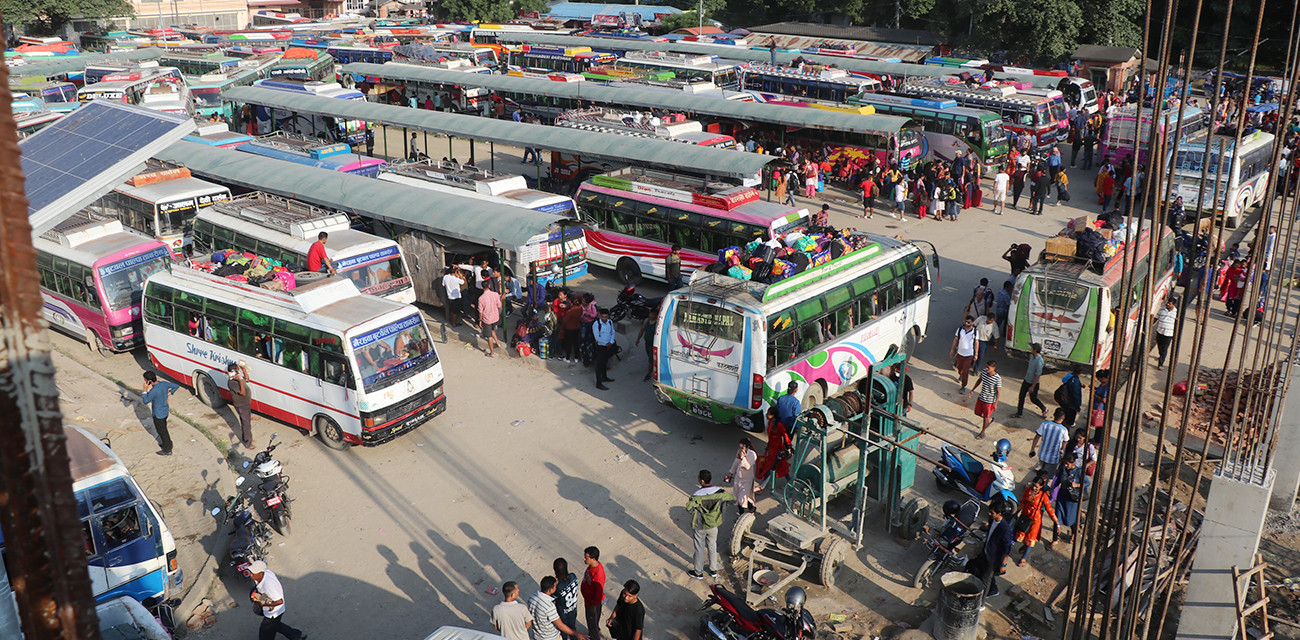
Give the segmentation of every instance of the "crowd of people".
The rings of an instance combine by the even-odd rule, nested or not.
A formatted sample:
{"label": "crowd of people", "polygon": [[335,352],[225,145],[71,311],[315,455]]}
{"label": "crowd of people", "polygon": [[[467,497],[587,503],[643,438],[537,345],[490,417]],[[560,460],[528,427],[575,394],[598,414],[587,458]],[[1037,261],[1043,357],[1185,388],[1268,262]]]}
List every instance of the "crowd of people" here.
{"label": "crowd of people", "polygon": [[[640,584],[635,580],[626,580],[609,616],[605,616],[605,587],[607,578],[599,547],[591,546],[584,549],[583,558],[586,569],[581,579],[571,571],[565,558],[556,558],[553,563],[553,574],[540,578],[536,592],[525,601],[520,601],[520,586],[514,581],[506,581],[500,589],[502,602],[494,606],[490,615],[490,622],[500,635],[509,640],[602,640],[602,625],[609,640],[642,640],[644,630],[645,606],[640,600]],[[582,597],[587,633],[578,632],[578,596]]]}

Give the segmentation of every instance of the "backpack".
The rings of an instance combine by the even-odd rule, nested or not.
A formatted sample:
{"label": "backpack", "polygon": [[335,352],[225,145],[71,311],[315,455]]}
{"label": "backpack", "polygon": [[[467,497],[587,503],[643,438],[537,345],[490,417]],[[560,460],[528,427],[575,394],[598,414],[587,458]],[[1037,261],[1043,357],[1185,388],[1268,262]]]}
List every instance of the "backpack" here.
{"label": "backpack", "polygon": [[1058,405],[1063,407],[1066,406],[1069,399],[1069,394],[1067,384],[1073,374],[1072,373],[1066,375],[1063,379],[1061,385],[1054,391],[1054,400]]}

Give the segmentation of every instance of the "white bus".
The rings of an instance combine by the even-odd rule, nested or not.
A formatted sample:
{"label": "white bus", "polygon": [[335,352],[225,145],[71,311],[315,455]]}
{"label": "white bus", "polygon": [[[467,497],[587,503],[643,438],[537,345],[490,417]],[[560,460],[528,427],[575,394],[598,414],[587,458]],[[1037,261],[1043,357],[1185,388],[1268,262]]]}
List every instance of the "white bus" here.
{"label": "white bus", "polygon": [[92,212],[103,217],[119,220],[126,226],[164,242],[178,254],[191,242],[191,233],[194,219],[199,211],[230,199],[231,193],[227,187],[193,177],[186,167],[166,167],[154,164],[144,172],[136,175],[89,207]]}
{"label": "white bus", "polygon": [[397,243],[353,228],[347,215],[329,212],[298,201],[283,198],[262,192],[253,192],[225,201],[199,212],[194,222],[193,239],[195,255],[200,256],[227,249],[236,249],[297,266],[296,271],[306,271],[308,251],[320,232],[328,232],[327,253],[338,274],[351,280],[362,293],[380,296],[402,303],[415,303],[415,293],[405,260]]}
{"label": "white bus", "polygon": [[[352,145],[361,144],[365,142],[366,125],[365,121],[342,119],[316,114],[303,114],[271,109],[258,109],[257,131],[260,136],[278,131],[325,137],[332,141]],[[366,97],[360,91],[343,87],[336,82],[274,77],[256,81],[254,85],[259,87],[294,93],[346,100],[365,101]],[[272,114],[277,118],[275,122],[271,121]]]}
{"label": "white bus", "polygon": [[[378,177],[382,180],[454,195],[525,208],[555,215],[557,220],[568,219],[572,224],[554,224],[547,233],[531,237],[520,252],[507,251],[507,269],[514,275],[536,274],[539,282],[545,283],[553,279],[568,280],[587,274],[587,244],[583,230],[579,225],[573,198],[529,189],[523,175],[496,173],[480,169],[450,166],[432,160],[418,162],[391,164]],[[561,274],[561,262],[565,270]]]}
{"label": "white bus", "polygon": [[855,386],[870,376],[873,365],[892,351],[920,341],[927,330],[931,282],[925,257],[915,244],[880,235],[851,232],[853,250],[769,284],[737,279],[725,274],[697,271],[687,286],[670,293],[663,301],[653,345],[656,397],[684,412],[717,423],[732,423],[747,430],[763,430],[765,409],[774,403],[792,381],[798,383],[798,395],[805,410]]}
{"label": "white bus", "polygon": [[[1208,202],[1218,189],[1213,213],[1221,213],[1228,228],[1235,228],[1248,208],[1259,203],[1267,190],[1275,138],[1272,134],[1258,130],[1242,136],[1241,147],[1235,147],[1234,136],[1208,135],[1208,131],[1202,131],[1190,139],[1181,142],[1174,160],[1171,198],[1182,196],[1186,210],[1202,210],[1202,202]],[[1201,172],[1206,160],[1206,145],[1210,148],[1210,165],[1204,187],[1201,192]]]}
{"label": "white bus", "polygon": [[351,444],[371,446],[386,442],[425,423],[445,409],[442,367],[421,312],[413,306],[360,293],[350,279],[334,277],[304,278],[293,291],[278,292],[183,267],[155,275],[146,284],[144,298],[145,341],[152,363],[169,376],[192,387],[202,402],[217,408],[228,398],[226,369],[230,362],[245,361],[250,371],[253,410],[315,434],[330,448],[342,449]]}
{"label": "white bus", "polygon": [[676,79],[685,80],[705,80],[720,88],[735,90],[740,89],[739,67],[741,62],[719,59],[714,56],[653,51],[628,51],[619,62],[619,66],[652,71],[672,71]]}

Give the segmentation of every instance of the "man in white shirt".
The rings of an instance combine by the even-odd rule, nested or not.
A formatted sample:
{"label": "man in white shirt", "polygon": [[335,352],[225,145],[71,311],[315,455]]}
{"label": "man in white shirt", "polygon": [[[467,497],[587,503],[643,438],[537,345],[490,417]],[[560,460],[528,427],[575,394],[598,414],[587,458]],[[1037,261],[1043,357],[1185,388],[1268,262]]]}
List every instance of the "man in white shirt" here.
{"label": "man in white shirt", "polygon": [[557,589],[557,579],[552,576],[546,576],[539,583],[540,590],[529,598],[527,605],[529,613],[532,617],[533,623],[529,630],[532,640],[560,640],[561,633],[571,637],[575,637],[579,640],[588,640],[588,636],[580,633],[562,621],[555,605],[554,595]]}
{"label": "man in white shirt", "polygon": [[461,286],[463,282],[455,273],[456,267],[448,267],[442,279],[442,284],[445,293],[444,300],[447,316],[447,323],[453,327],[458,325],[458,317],[461,313],[462,301]]}
{"label": "man in white shirt", "polygon": [[1157,370],[1162,370],[1169,348],[1174,336],[1178,317],[1178,311],[1173,298],[1169,297],[1162,308],[1156,312],[1154,319],[1156,333],[1155,337],[1159,353],[1159,358]]}
{"label": "man in white shirt", "polygon": [[275,574],[268,570],[266,563],[262,561],[254,561],[247,567],[247,574],[256,584],[256,588],[252,595],[256,605],[260,606],[263,619],[259,628],[259,640],[274,640],[278,633],[292,640],[306,640],[308,635],[284,623],[282,617],[286,610],[282,585]]}
{"label": "man in white shirt", "polygon": [[993,212],[1000,215],[1004,213],[1008,187],[1011,178],[1007,172],[1007,167],[1001,166],[994,178],[995,190]]}
{"label": "man in white shirt", "polygon": [[510,640],[529,640],[529,630],[534,625],[534,620],[527,606],[518,601],[519,589],[517,584],[513,581],[507,581],[502,586],[501,590],[503,601],[493,607],[490,617],[490,621],[501,636]]}
{"label": "man in white shirt", "polygon": [[960,394],[965,396],[968,392],[968,384],[969,376],[976,352],[976,343],[975,318],[967,315],[962,326],[957,329],[950,353],[958,371],[961,386]]}
{"label": "man in white shirt", "polygon": [[1028,154],[1023,154],[1017,157],[1017,163],[1020,170],[1024,171],[1028,171],[1031,159]]}

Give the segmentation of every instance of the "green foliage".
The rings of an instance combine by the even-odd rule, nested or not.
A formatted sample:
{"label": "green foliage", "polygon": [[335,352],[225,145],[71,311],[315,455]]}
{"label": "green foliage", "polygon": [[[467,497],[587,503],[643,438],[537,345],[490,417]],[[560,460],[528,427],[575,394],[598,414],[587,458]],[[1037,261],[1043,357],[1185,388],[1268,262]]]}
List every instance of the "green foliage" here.
{"label": "green foliage", "polygon": [[[727,0],[703,0],[703,8],[706,19],[717,19],[727,6]],[[699,0],[669,0],[663,3],[663,4],[677,8],[690,13],[694,16],[698,10],[700,6]],[[698,26],[698,17],[693,17],[695,22],[689,25],[683,25],[675,28],[682,28],[682,26]]]}
{"label": "green foliage", "polygon": [[495,0],[442,0],[437,6],[436,12],[439,17],[459,21],[470,21],[499,22],[515,19],[520,11],[535,11],[543,13],[548,12],[548,4],[543,0],[513,0],[506,2]]}
{"label": "green foliage", "polygon": [[25,32],[33,35],[53,33],[77,16],[92,20],[113,17],[130,16],[134,14],[132,7],[128,0],[0,0],[0,15],[6,23],[22,26]]}
{"label": "green foliage", "polygon": [[[1079,0],[1084,19],[1082,23],[1081,42],[1106,46],[1142,47],[1144,3],[1139,0]],[[1158,46],[1160,30],[1153,30],[1153,37],[1157,40],[1152,46]]]}
{"label": "green foliage", "polygon": [[1079,25],[1082,21],[1081,8],[1072,0],[982,0],[975,8],[972,42],[989,50],[1009,50],[1021,52],[1037,64],[1049,66],[1070,53],[1078,46]]}
{"label": "green foliage", "polygon": [[699,17],[697,11],[693,10],[667,16],[661,20],[661,27],[666,32],[684,28],[693,28],[699,26]]}

